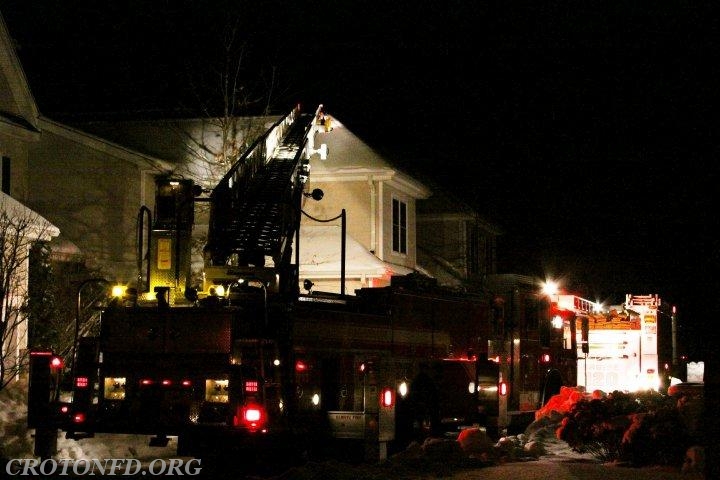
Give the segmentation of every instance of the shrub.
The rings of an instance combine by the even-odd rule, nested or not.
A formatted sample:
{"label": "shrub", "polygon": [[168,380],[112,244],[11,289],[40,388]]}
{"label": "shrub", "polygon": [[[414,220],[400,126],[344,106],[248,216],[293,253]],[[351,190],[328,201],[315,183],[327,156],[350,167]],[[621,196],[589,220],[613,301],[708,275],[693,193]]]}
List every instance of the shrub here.
{"label": "shrub", "polygon": [[634,465],[667,464],[681,465],[686,450],[690,445],[690,437],[687,433],[674,399],[656,392],[629,393],[614,391],[605,398],[585,398],[575,403],[563,419],[556,433],[558,438],[567,442],[572,449],[580,453],[589,453],[603,461],[626,461]]}

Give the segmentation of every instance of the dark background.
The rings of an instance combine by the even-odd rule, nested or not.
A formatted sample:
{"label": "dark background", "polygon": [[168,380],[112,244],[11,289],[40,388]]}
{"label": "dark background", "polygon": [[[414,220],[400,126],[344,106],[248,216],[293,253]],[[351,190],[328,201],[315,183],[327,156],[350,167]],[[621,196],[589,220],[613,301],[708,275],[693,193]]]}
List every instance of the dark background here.
{"label": "dark background", "polygon": [[715,347],[720,246],[717,241],[718,151],[710,121],[717,83],[717,42],[706,22],[710,14],[693,5],[616,5],[611,2],[549,2],[531,5],[460,1],[415,2],[271,1],[125,1],[89,2],[0,0],[0,7],[42,114],[63,122],[100,116],[120,118],[182,114],[193,110],[191,80],[220,64],[223,37],[229,25],[235,25],[245,46],[243,74],[249,88],[263,96],[272,77],[276,85],[270,106],[282,113],[297,101],[312,108],[323,102],[327,111],[387,157],[431,186],[451,189],[506,232],[499,240],[499,271],[558,278],[587,298],[619,304],[626,293],[659,294],[663,302],[677,305],[685,353],[696,359]]}

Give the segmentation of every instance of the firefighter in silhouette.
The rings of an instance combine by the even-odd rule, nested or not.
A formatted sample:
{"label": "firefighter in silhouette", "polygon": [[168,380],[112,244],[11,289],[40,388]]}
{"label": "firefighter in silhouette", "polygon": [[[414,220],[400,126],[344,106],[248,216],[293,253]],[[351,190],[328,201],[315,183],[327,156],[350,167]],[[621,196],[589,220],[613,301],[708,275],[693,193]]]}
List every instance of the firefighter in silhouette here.
{"label": "firefighter in silhouette", "polygon": [[429,435],[434,436],[441,435],[439,409],[439,396],[438,385],[431,373],[430,366],[424,362],[420,364],[420,370],[416,377],[412,380],[409,391],[409,398],[413,414],[414,429],[417,436],[423,438]]}

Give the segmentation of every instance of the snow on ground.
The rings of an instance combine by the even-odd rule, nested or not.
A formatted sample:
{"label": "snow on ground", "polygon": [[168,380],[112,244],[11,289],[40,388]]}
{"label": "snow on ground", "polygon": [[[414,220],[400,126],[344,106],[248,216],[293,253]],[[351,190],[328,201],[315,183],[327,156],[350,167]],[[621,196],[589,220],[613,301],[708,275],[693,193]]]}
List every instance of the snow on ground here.
{"label": "snow on ground", "polygon": [[[468,459],[461,451],[457,441],[447,441],[429,445],[427,441],[424,445],[415,444],[407,450],[378,467],[379,478],[422,478],[413,474],[426,471],[447,475],[459,467],[483,466],[503,461],[521,461],[535,458],[540,451],[545,458],[565,459],[572,458],[585,458],[594,461],[589,455],[582,456],[574,452],[563,442],[554,438],[554,428],[548,427],[534,432],[532,437],[509,437],[503,455],[507,454],[502,460],[496,454]],[[167,447],[149,447],[149,436],[139,435],[97,434],[93,439],[67,440],[61,433],[58,439],[58,451],[54,459],[84,460],[121,458],[138,460],[144,466],[155,459],[167,459],[176,457],[176,438],[171,437]],[[27,383],[21,380],[0,392],[0,459],[34,458],[32,433],[26,426],[27,408],[26,401]],[[373,466],[351,466],[336,461],[312,462],[287,474],[290,478],[311,475],[314,479],[319,472],[328,473],[327,478],[364,478],[360,475],[351,474],[358,469],[362,471],[369,469],[374,470]],[[527,452],[525,447],[531,441],[535,442],[535,452]],[[482,439],[483,449],[493,448],[488,439]]]}
{"label": "snow on ground", "polygon": [[[531,428],[521,435],[506,438],[490,448],[490,456],[462,454],[458,441],[427,441],[422,445],[414,444],[407,450],[377,465],[350,465],[335,461],[311,462],[303,466],[294,468],[275,478],[284,480],[325,478],[355,480],[369,478],[420,479],[446,477],[451,479],[468,478],[463,473],[478,468],[492,468],[511,463],[528,462],[533,465],[550,463],[557,464],[576,463],[597,464],[602,463],[590,454],[580,454],[572,450],[567,443],[556,438],[555,433],[556,424],[543,425],[535,422],[536,429]],[[58,452],[55,459],[85,460],[118,458],[136,459],[145,466],[154,459],[167,459],[176,457],[176,438],[171,437],[170,443],[165,447],[149,447],[148,436],[132,435],[107,435],[99,434],[92,438],[77,440],[67,440],[61,435],[58,440]],[[26,421],[27,410],[26,401],[27,383],[20,381],[0,392],[0,461],[15,458],[34,458],[32,432],[27,430]],[[488,452],[487,440],[480,439],[480,451]],[[695,477],[684,475],[683,480],[703,479],[699,473]],[[215,475],[216,479],[226,477]],[[226,478],[236,478],[232,474]]]}

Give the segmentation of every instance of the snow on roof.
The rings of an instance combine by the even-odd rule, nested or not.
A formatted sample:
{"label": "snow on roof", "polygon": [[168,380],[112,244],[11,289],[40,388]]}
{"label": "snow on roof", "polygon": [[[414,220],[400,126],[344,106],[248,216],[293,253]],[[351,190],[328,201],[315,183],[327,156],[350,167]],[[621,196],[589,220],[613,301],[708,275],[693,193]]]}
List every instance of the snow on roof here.
{"label": "snow on roof", "polygon": [[[300,263],[301,275],[311,276],[315,278],[338,278],[341,270],[341,227],[337,225],[314,226],[304,225],[300,227]],[[346,277],[359,277],[376,278],[391,274],[405,274],[412,273],[411,269],[384,262],[368,251],[357,241],[346,233],[345,272]],[[293,256],[296,254],[293,246]]]}
{"label": "snow on roof", "polygon": [[5,212],[10,219],[15,218],[24,219],[30,222],[27,234],[32,238],[46,241],[59,235],[59,229],[39,214],[3,192],[0,192],[0,211]]}
{"label": "snow on roof", "polygon": [[365,180],[370,176],[376,179],[391,182],[399,189],[414,197],[423,199],[429,197],[431,191],[416,178],[398,168],[385,157],[348,129],[343,124],[333,117],[332,121],[333,131],[327,132],[321,129],[313,139],[314,148],[319,149],[324,144],[326,148],[327,156],[323,160],[320,154],[310,156],[312,181],[317,181],[321,182],[339,178],[346,180]]}

